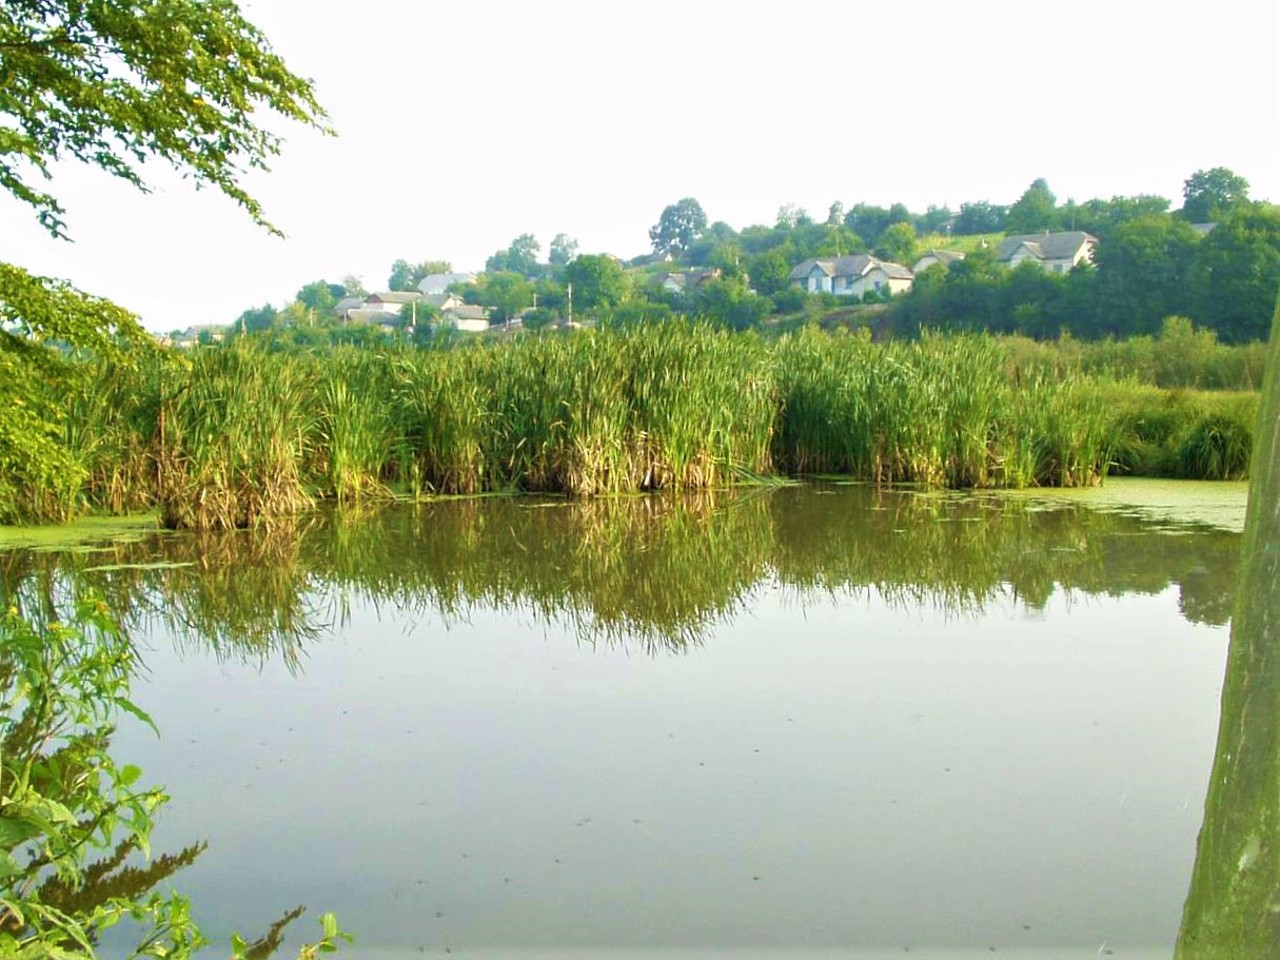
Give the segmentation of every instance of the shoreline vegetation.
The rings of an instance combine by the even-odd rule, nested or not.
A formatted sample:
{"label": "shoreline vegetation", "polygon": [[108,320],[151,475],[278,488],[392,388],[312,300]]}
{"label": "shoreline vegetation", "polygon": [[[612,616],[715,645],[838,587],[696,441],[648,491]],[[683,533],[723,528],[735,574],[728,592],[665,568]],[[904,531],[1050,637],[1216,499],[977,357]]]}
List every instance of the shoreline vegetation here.
{"label": "shoreline vegetation", "polygon": [[947,489],[1096,485],[1109,473],[1201,479],[1246,478],[1258,397],[1251,349],[1199,341],[1190,324],[1168,323],[1162,335],[1137,344],[1053,342],[964,334],[875,342],[864,331],[827,333],[811,328],[769,339],[683,320],[624,327],[530,334],[494,344],[464,344],[436,351],[400,346],[281,351],[250,337],[185,355],[158,349],[133,351],[123,360],[68,359],[69,373],[28,399],[57,429],[0,461],[0,523],[57,523],[91,512],[117,515],[157,509],[168,528],[240,528],[309,510],[318,499],[348,503],[448,494],[539,492],[579,497],[671,489],[699,489],[814,474],[837,474],[874,483],[908,483]]}

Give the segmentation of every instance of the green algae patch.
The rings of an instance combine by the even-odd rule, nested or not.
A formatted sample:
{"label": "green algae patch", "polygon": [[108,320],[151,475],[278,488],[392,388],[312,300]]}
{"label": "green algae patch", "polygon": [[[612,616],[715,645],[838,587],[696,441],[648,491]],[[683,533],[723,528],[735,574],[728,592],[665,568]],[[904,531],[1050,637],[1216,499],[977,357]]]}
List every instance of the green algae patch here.
{"label": "green algae patch", "polygon": [[1100,486],[1083,488],[1041,488],[1002,492],[998,495],[1032,503],[1042,502],[1050,506],[1072,503],[1103,511],[1118,512],[1175,527],[1198,525],[1236,532],[1243,532],[1249,485],[1247,481],[1212,481],[1155,479],[1127,477],[1110,477]]}
{"label": "green algae patch", "polygon": [[152,513],[123,517],[88,517],[71,524],[31,526],[0,526],[0,549],[64,550],[90,547],[98,543],[140,540],[160,530],[158,516]]}

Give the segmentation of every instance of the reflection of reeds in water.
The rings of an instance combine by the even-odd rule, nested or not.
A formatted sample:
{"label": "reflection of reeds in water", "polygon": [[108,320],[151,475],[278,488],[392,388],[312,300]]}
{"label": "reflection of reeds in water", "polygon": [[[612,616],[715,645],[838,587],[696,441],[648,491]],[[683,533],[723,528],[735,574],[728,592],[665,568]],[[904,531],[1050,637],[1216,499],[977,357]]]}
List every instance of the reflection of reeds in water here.
{"label": "reflection of reeds in water", "polygon": [[588,501],[493,497],[319,513],[310,524],[205,535],[175,534],[86,554],[0,553],[0,585],[25,607],[58,606],[50,597],[92,586],[133,625],[154,620],[185,643],[210,645],[220,656],[259,658],[280,655],[292,664],[306,645],[344,619],[352,601],[361,599],[462,623],[477,609],[521,611],[537,622],[561,624],[584,641],[676,651],[703,639],[735,613],[762,581],[805,597],[870,589],[894,604],[929,604],[954,612],[980,611],[996,600],[1041,607],[1056,589],[1094,593],[1157,592],[1179,582],[1186,617],[1222,624],[1228,616],[1237,535],[1212,530],[1174,538],[1153,533],[1134,517],[993,494],[973,496],[843,485],[711,492],[690,496],[609,497]]}
{"label": "reflection of reeds in water", "polygon": [[473,609],[489,607],[523,610],[544,621],[566,623],[585,640],[680,648],[734,607],[765,569],[768,542],[767,503],[758,497],[735,498],[735,508],[715,510],[713,496],[691,498],[611,498],[588,502],[544,501],[515,498],[438,502],[409,512],[387,512],[357,524],[336,521],[307,542],[307,561],[322,579],[351,588],[372,599],[434,612],[448,620],[464,620]]}

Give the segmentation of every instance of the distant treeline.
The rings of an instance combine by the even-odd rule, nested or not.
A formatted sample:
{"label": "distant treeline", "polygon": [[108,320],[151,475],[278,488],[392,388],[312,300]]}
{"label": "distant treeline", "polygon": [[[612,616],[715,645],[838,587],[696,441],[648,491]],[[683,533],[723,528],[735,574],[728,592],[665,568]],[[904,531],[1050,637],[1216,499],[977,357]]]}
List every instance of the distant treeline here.
{"label": "distant treeline", "polygon": [[[487,259],[485,273],[453,289],[469,303],[485,307],[496,324],[518,317],[528,329],[571,318],[626,325],[688,315],[734,329],[765,328],[814,320],[857,302],[845,297],[807,293],[789,280],[792,269],[806,259],[865,253],[909,267],[926,251],[941,249],[966,254],[963,261],[921,272],[910,291],[895,298],[887,315],[867,310],[858,320],[902,336],[926,329],[1007,332],[1045,339],[1065,332],[1087,340],[1155,333],[1166,316],[1185,316],[1232,344],[1265,339],[1280,277],[1280,208],[1248,200],[1248,183],[1229,171],[1217,168],[1193,174],[1185,184],[1183,208],[1172,212],[1169,199],[1148,195],[1059,203],[1043,179],[1032,183],[1017,202],[1007,207],[982,201],[913,212],[904,205],[832,204],[824,220],[790,204],[779,210],[776,223],[735,229],[723,221],[710,222],[695,197],[668,205],[650,232],[654,251],[625,262],[604,254],[578,254],[576,241],[562,234],[553,239],[549,260],[540,263],[541,244],[525,233]],[[394,335],[424,342],[451,334],[437,323],[438,311],[423,303],[410,333],[410,316],[401,317],[400,331],[342,326],[331,310],[344,294],[365,293],[356,277],[339,284],[318,280],[303,286],[283,309],[268,305],[244,311],[234,325],[242,332],[268,331],[297,343],[368,342]],[[1062,231],[1085,231],[1098,239],[1094,265],[1055,275],[1029,264],[1010,271],[994,261],[1003,236]],[[396,261],[387,280],[391,290],[410,290],[427,274],[451,266],[447,261]],[[672,273],[681,275],[679,285],[662,283]]]}
{"label": "distant treeline", "polygon": [[1066,274],[1050,273],[1027,261],[1012,270],[997,265],[993,247],[973,249],[962,261],[922,271],[908,291],[888,311],[895,329],[987,330],[1049,339],[1065,332],[1081,338],[1124,337],[1158,332],[1165,317],[1186,316],[1230,344],[1266,340],[1280,279],[1280,207],[1242,203],[1231,210],[1205,234],[1181,218],[1167,214],[1148,214],[1118,225],[1097,246],[1093,266],[1080,265]]}
{"label": "distant treeline", "polygon": [[[1256,394],[1170,391],[1086,372],[1103,358],[990,337],[954,336],[878,343],[863,335],[828,335],[813,329],[771,340],[684,321],[537,335],[442,350],[345,348],[319,351],[273,350],[249,338],[187,357],[158,349],[111,360],[72,361],[56,380],[29,383],[22,400],[39,432],[0,438],[0,522],[61,521],[91,508],[119,512],[158,508],[170,527],[233,528],[305,510],[319,497],[349,502],[405,495],[523,490],[582,496],[672,488],[696,489],[798,474],[835,473],[879,483],[913,483],[944,488],[1093,484],[1113,468],[1144,474],[1214,478],[1242,476],[1247,471]],[[1249,366],[1245,349],[1210,344],[1201,359],[1205,370]],[[1178,343],[1195,332],[1174,327],[1149,346],[1165,370]]]}

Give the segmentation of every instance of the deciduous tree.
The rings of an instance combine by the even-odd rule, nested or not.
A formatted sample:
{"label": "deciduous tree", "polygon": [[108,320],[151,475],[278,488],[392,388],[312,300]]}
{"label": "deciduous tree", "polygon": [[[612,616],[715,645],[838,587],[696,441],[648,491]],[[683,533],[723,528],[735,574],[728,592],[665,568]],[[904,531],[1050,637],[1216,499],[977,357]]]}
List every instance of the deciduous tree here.
{"label": "deciduous tree", "polygon": [[1249,182],[1225,167],[1216,167],[1208,170],[1195,171],[1184,183],[1182,217],[1189,222],[1196,223],[1209,222],[1224,216],[1235,206],[1248,200]]}
{"label": "deciduous tree", "polygon": [[628,277],[616,260],[606,255],[583,254],[574,259],[566,268],[564,274],[566,284],[572,286],[572,298],[575,308],[585,312],[602,309],[609,309],[624,301],[629,291]]}
{"label": "deciduous tree", "polygon": [[706,214],[696,199],[688,196],[664,208],[657,224],[650,229],[649,236],[655,253],[671,253],[677,256],[684,254],[707,227]]}
{"label": "deciduous tree", "polygon": [[1009,208],[1005,221],[1005,230],[1012,234],[1026,234],[1057,229],[1059,223],[1056,208],[1056,198],[1043,178],[1037,178],[1027,189],[1019,199]]}
{"label": "deciduous tree", "polygon": [[552,240],[549,251],[549,263],[554,266],[559,267],[565,266],[577,255],[578,243],[575,239],[564,233],[559,233]]}

